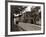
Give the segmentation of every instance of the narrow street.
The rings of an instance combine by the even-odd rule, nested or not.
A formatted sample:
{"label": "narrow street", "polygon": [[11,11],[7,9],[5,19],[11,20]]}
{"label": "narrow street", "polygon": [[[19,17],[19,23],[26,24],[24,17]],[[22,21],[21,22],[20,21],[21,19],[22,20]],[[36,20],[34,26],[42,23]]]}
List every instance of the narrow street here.
{"label": "narrow street", "polygon": [[36,31],[41,29],[42,28],[38,25],[28,23],[24,23],[20,22],[19,25],[20,27],[27,31]]}

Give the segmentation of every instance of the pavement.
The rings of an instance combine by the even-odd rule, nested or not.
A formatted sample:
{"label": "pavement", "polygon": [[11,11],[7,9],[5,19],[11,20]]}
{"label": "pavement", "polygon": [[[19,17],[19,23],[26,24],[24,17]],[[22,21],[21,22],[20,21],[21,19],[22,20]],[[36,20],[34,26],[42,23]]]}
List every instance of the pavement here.
{"label": "pavement", "polygon": [[19,22],[19,24],[18,25],[22,28],[27,31],[34,31],[41,30],[41,26],[33,24],[27,23]]}

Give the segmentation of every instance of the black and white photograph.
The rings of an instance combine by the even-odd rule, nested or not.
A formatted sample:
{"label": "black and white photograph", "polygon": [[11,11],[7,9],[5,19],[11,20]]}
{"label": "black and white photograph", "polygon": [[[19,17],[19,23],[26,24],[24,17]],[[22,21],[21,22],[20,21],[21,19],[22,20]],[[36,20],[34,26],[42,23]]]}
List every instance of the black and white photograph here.
{"label": "black and white photograph", "polygon": [[10,16],[11,22],[11,31],[30,31],[34,30],[32,31],[37,30],[41,30],[41,26],[40,28],[41,24],[41,11],[40,6],[31,6],[33,7],[29,6],[21,6],[15,5],[11,5],[11,18]]}
{"label": "black and white photograph", "polygon": [[37,4],[33,3],[35,4],[31,3],[20,3],[12,2],[8,2],[8,35],[12,35],[21,34],[26,34],[30,33],[28,34],[37,33],[43,33],[43,26],[44,28],[43,18],[44,14],[43,16],[44,13],[43,8],[44,10],[43,5],[44,4]]}

